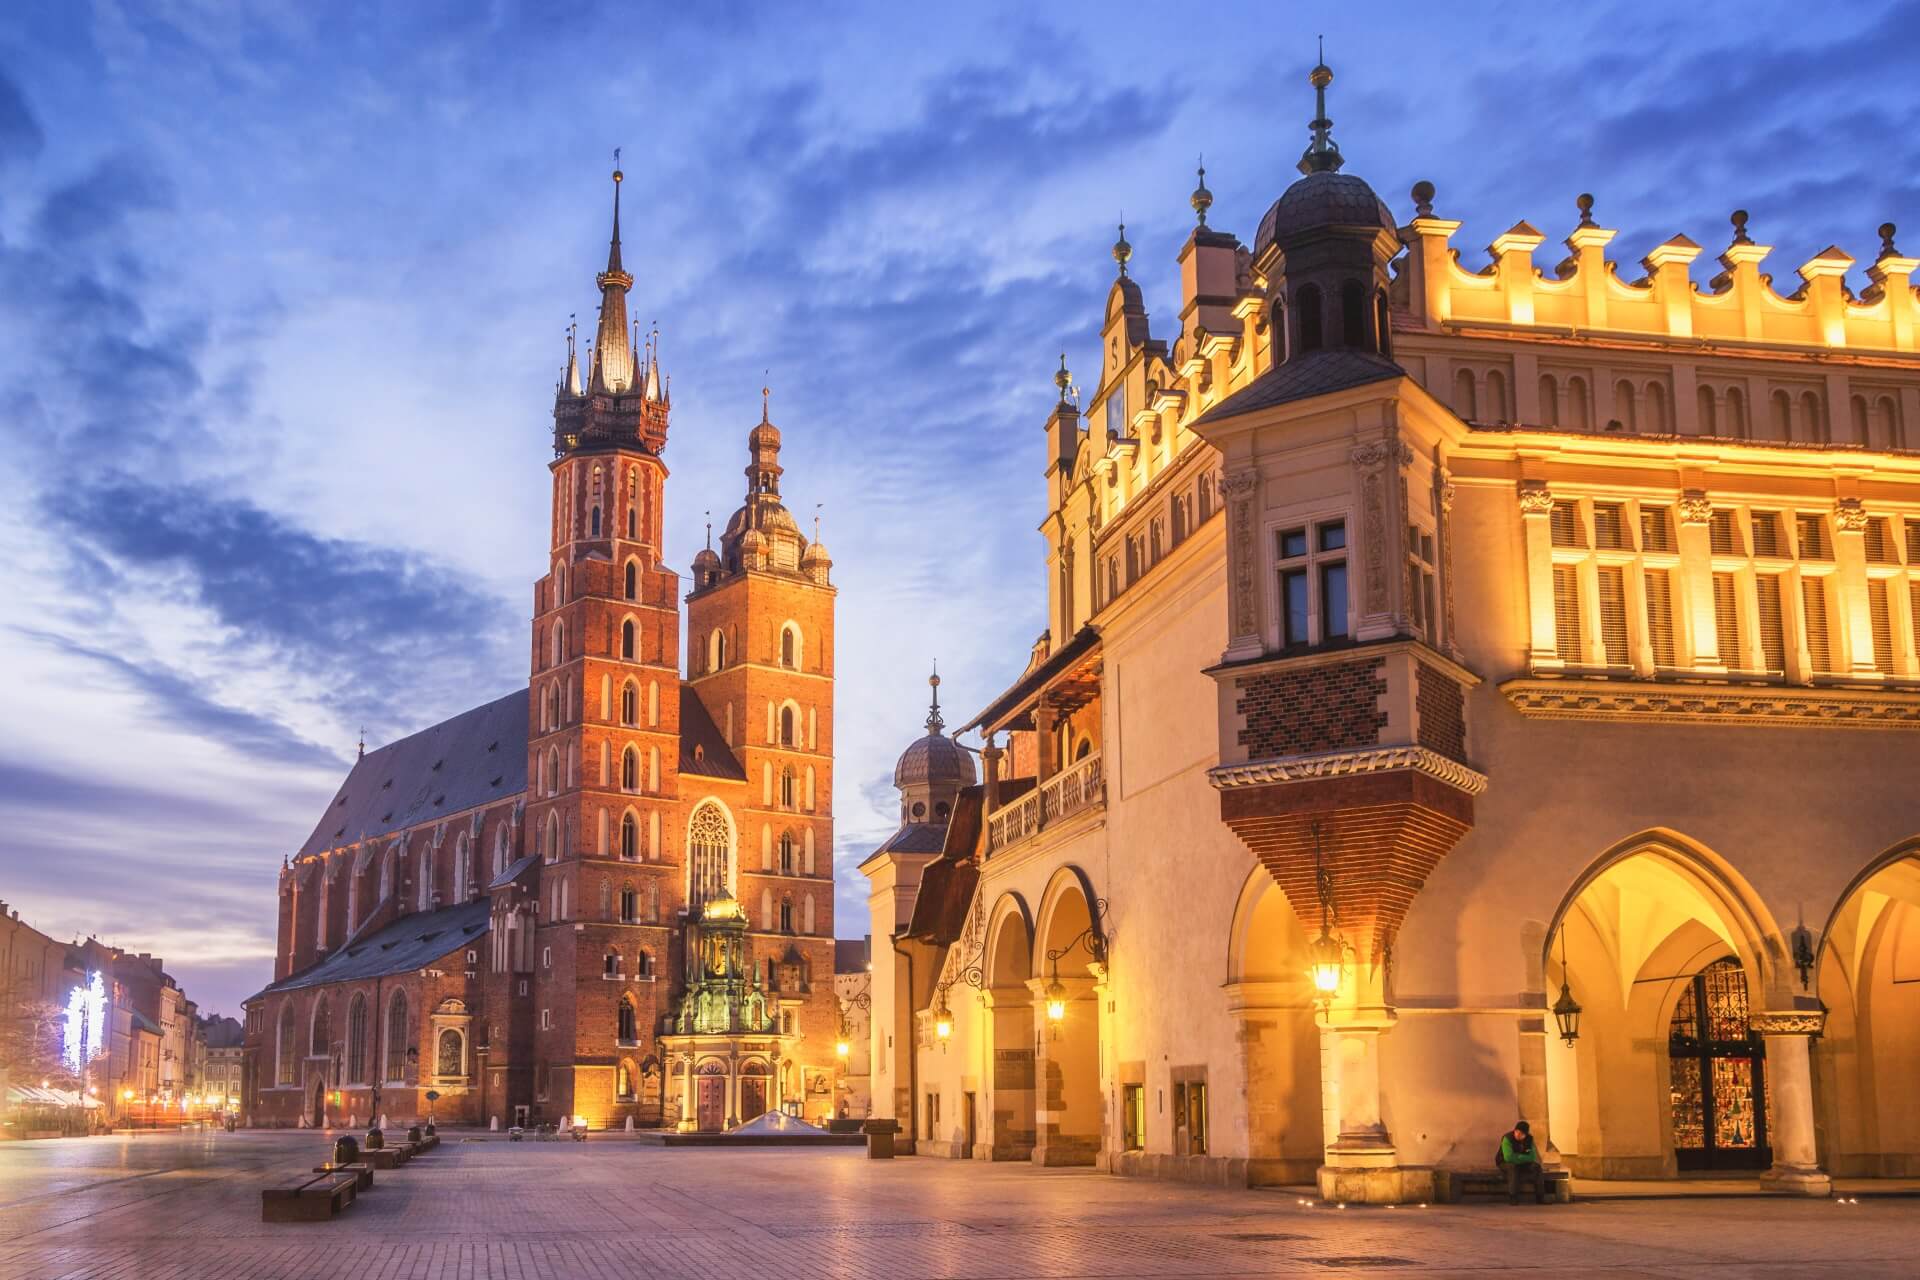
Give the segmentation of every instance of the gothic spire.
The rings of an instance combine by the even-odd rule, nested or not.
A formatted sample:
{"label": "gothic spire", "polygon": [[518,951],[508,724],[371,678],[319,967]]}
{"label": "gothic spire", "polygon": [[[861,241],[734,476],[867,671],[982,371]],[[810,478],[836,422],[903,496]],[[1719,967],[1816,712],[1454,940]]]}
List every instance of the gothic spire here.
{"label": "gothic spire", "polygon": [[577,324],[574,316],[570,314],[567,336],[567,355],[563,378],[563,393],[572,397],[579,397],[582,393],[581,375],[576,352],[577,336]]}
{"label": "gothic spire", "polygon": [[[621,393],[630,389],[634,380],[634,357],[627,324],[626,295],[634,280],[622,267],[619,225],[620,186],[624,174],[617,166],[611,175],[614,185],[613,224],[607,269],[595,279],[603,294],[594,350],[592,385],[596,393]],[[616,148],[616,166],[619,153]]]}
{"label": "gothic spire", "polygon": [[1316,116],[1310,123],[1312,141],[1302,156],[1297,167],[1302,174],[1339,171],[1344,162],[1337,145],[1330,137],[1332,122],[1328,116],[1326,101],[1326,90],[1333,80],[1333,74],[1324,61],[1324,47],[1322,39],[1320,60],[1310,74],[1310,82],[1316,90]]}

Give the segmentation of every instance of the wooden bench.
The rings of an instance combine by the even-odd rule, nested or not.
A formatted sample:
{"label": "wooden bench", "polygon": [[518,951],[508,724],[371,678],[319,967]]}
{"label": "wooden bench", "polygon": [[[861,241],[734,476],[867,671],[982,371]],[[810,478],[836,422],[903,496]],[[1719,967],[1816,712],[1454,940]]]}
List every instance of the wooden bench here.
{"label": "wooden bench", "polygon": [[411,1144],[399,1143],[375,1148],[371,1147],[362,1149],[362,1159],[375,1169],[396,1169],[410,1158],[412,1154]]}
{"label": "wooden bench", "polygon": [[373,1167],[365,1163],[335,1164],[329,1162],[315,1167],[313,1173],[330,1173],[351,1172],[357,1174],[356,1193],[363,1193],[372,1189],[374,1184]]}
{"label": "wooden bench", "polygon": [[[1445,1171],[1448,1192],[1442,1199],[1456,1204],[1469,1195],[1479,1195],[1505,1197],[1507,1193],[1505,1172],[1497,1170]],[[1569,1203],[1573,1200],[1570,1174],[1564,1169],[1543,1170],[1545,1200],[1560,1203]],[[1529,1187],[1522,1194],[1532,1194]]]}
{"label": "wooden bench", "polygon": [[336,1216],[354,1202],[358,1177],[356,1173],[342,1171],[322,1174],[292,1186],[262,1188],[262,1222],[324,1221]]}

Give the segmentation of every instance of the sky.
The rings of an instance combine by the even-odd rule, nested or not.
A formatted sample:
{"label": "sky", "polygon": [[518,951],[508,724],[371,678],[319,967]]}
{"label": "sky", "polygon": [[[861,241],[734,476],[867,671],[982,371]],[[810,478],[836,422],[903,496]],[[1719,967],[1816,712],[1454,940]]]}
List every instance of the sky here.
{"label": "sky", "polygon": [[1869,264],[1883,220],[1911,223],[1907,253],[1920,246],[1920,5],[1513,4],[897,5],[93,2],[18,0],[0,15],[0,897],[41,930],[159,953],[202,1009],[229,1012],[271,976],[277,868],[303,842],[352,761],[357,737],[386,743],[525,683],[531,585],[544,569],[552,396],[571,314],[589,330],[606,241],[613,147],[624,148],[623,242],[634,318],[657,322],[674,394],[665,558],[685,576],[704,529],[740,504],[746,433],[770,384],[789,503],[804,523],[819,509],[837,583],[837,922],[843,937],[867,927],[859,862],[897,823],[891,766],[924,719],[927,668],[938,659],[950,724],[961,723],[1018,675],[1045,620],[1043,431],[1060,354],[1090,384],[1117,220],[1124,218],[1157,336],[1171,337],[1196,161],[1204,154],[1214,226],[1249,240],[1305,145],[1315,36],[1325,35],[1334,133],[1349,162],[1404,220],[1414,180],[1432,180],[1466,265],[1522,218],[1558,240],[1588,191],[1628,279],[1649,247],[1681,232],[1718,254],[1740,206],[1778,281],[1831,242]]}

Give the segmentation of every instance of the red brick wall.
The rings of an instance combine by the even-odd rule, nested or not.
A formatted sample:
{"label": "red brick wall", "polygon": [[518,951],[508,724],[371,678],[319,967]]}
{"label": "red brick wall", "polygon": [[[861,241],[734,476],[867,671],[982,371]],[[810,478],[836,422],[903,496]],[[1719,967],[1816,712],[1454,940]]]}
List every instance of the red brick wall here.
{"label": "red brick wall", "polygon": [[1261,673],[1236,680],[1236,710],[1246,718],[1238,740],[1254,760],[1374,746],[1388,718],[1377,702],[1385,687],[1384,660],[1376,658]]}
{"label": "red brick wall", "polygon": [[1464,693],[1457,681],[1423,662],[1414,664],[1417,672],[1416,705],[1419,743],[1456,761],[1467,762]]}

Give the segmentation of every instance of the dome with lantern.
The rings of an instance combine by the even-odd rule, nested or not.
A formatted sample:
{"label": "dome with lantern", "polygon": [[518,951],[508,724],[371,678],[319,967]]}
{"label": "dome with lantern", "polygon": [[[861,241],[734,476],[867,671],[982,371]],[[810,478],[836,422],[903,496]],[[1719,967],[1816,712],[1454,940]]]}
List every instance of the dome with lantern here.
{"label": "dome with lantern", "polygon": [[897,761],[893,781],[901,796],[903,822],[946,821],[960,790],[975,783],[977,777],[970,753],[946,734],[938,702],[939,675],[930,675],[931,705],[925,722],[926,734],[909,745]]}

